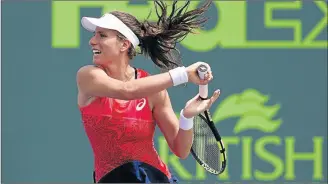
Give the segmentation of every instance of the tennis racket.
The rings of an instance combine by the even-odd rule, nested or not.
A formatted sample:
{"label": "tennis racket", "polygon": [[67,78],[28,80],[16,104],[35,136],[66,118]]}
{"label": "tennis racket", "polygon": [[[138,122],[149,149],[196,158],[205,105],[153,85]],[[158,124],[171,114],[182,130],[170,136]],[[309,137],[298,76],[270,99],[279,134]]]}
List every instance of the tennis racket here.
{"label": "tennis racket", "polygon": [[[226,167],[226,154],[223,142],[219,133],[211,117],[209,110],[205,110],[205,111],[194,118],[194,125],[193,130],[194,136],[193,143],[191,148],[191,152],[196,161],[207,171],[212,174],[217,175],[223,173]],[[206,100],[208,97],[208,85],[199,85],[199,93],[201,100]],[[202,80],[209,69],[206,65],[200,65],[198,68],[198,74]]]}

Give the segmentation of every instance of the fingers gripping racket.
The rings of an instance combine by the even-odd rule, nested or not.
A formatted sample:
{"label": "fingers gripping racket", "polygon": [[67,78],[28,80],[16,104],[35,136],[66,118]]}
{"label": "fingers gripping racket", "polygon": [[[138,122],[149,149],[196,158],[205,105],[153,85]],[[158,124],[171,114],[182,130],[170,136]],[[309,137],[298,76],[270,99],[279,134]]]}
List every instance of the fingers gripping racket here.
{"label": "fingers gripping racket", "polygon": [[[226,167],[226,154],[223,142],[219,133],[215,126],[210,114],[209,110],[205,110],[205,111],[194,118],[194,125],[193,130],[194,136],[193,143],[191,148],[191,152],[196,161],[207,171],[215,175],[219,175],[219,174],[223,173]],[[199,93],[201,100],[206,100],[208,97],[208,85],[199,85]],[[202,80],[209,69],[206,65],[200,65],[198,69],[198,74]]]}

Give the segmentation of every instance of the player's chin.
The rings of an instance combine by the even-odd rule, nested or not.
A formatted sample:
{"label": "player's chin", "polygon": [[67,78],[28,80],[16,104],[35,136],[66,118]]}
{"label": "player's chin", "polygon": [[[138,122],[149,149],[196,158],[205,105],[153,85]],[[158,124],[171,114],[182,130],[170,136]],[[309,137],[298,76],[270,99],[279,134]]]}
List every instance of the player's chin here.
{"label": "player's chin", "polygon": [[101,59],[102,58],[99,58],[93,57],[93,63],[96,65],[102,65],[103,63]]}

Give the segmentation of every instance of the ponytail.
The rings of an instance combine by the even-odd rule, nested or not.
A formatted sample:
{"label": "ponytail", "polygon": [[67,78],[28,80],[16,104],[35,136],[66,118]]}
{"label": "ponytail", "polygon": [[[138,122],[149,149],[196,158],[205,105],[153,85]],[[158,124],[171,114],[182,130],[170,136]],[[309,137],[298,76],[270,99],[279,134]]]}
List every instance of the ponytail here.
{"label": "ponytail", "polygon": [[186,3],[181,7],[177,9],[177,4],[178,0],[174,0],[172,6],[172,10],[170,14],[167,14],[167,5],[161,0],[155,0],[155,8],[158,19],[158,22],[153,22],[145,21],[140,23],[141,32],[140,37],[141,42],[140,45],[141,51],[144,55],[149,56],[156,65],[162,69],[167,70],[174,68],[178,66],[182,65],[179,51],[176,47],[176,43],[181,42],[189,33],[193,33],[193,29],[201,28],[202,24],[206,22],[208,18],[201,17],[209,7],[211,3],[211,0],[207,0],[200,8],[186,12],[187,8],[190,3],[190,0],[186,1]]}

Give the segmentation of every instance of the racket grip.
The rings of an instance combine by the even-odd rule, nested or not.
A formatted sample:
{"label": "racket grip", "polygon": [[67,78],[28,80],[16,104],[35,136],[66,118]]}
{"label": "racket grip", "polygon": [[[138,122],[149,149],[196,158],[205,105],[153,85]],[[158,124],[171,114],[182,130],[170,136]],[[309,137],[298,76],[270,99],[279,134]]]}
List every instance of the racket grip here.
{"label": "racket grip", "polygon": [[200,85],[199,88],[199,94],[202,100],[203,99],[207,99],[208,95],[208,85]]}
{"label": "racket grip", "polygon": [[[208,85],[199,85],[199,94],[202,99],[207,99],[208,95]],[[200,79],[204,79],[205,75],[208,71],[209,70],[207,66],[202,64],[202,65],[199,66],[197,70],[198,74],[200,78]]]}

